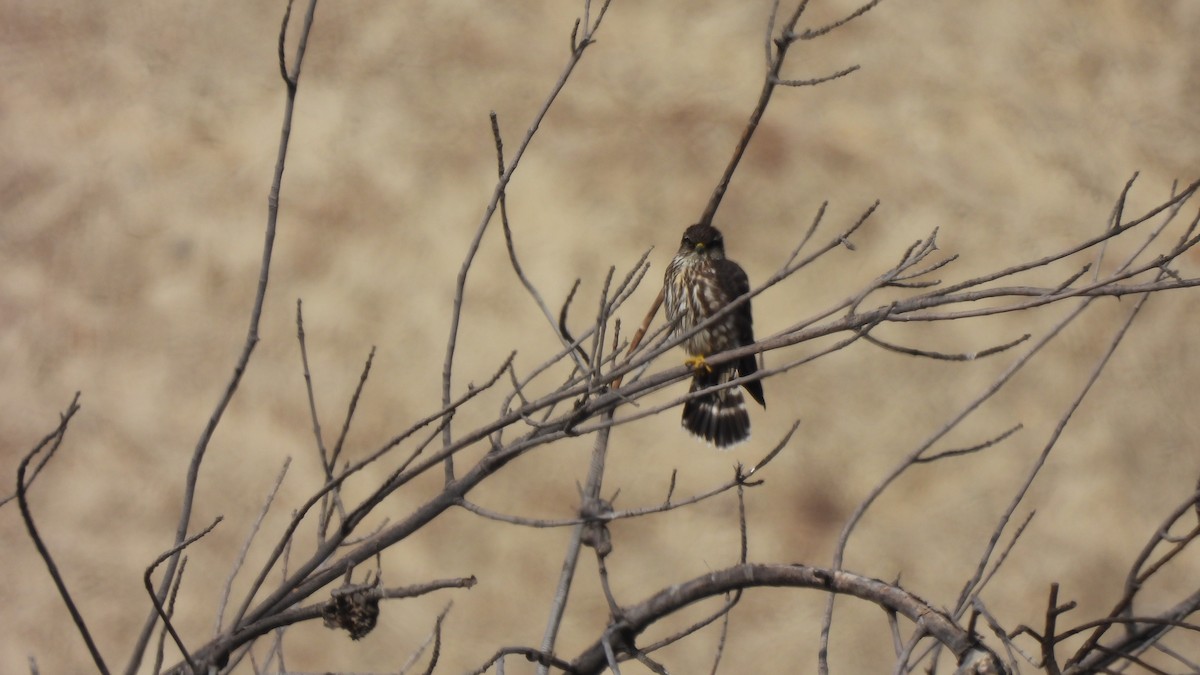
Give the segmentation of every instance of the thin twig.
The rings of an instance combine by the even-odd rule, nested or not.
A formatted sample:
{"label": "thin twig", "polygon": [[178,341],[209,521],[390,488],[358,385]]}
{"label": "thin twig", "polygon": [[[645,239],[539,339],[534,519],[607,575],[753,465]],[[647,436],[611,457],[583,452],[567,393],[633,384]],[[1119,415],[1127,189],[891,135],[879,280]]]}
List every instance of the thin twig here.
{"label": "thin twig", "polygon": [[915,459],[914,463],[918,464],[923,463],[932,463],[946,458],[966,455],[976,453],[996,445],[1002,442],[1015,433],[1023,428],[1023,424],[1017,424],[999,435],[973,446],[940,452],[932,455],[924,456]]}
{"label": "thin twig", "polygon": [[1031,334],[1025,334],[1019,338],[1004,344],[995,346],[978,352],[960,353],[953,354],[905,347],[886,342],[876,337],[870,335],[864,336],[865,340],[875,345],[891,351],[907,355],[928,358],[935,360],[958,361],[971,361],[1003,352],[1016,346],[1030,338]]}
{"label": "thin twig", "polygon": [[222,620],[232,591],[232,587],[237,575],[244,563],[250,547],[259,530],[282,483],[290,466],[291,460],[290,456],[285,459],[281,469],[269,493],[242,546],[226,581],[217,611],[214,630],[214,634],[220,634],[222,627]]}
{"label": "thin twig", "polygon": [[[723,614],[717,647],[715,652],[712,666],[710,670],[710,675],[716,675],[722,658],[727,638],[732,608],[740,601],[741,591],[740,590],[726,597],[728,608]],[[740,535],[739,542],[739,564],[746,564],[748,557],[748,529],[746,515],[744,492],[744,485],[739,483],[737,487],[739,530]],[[741,474],[742,468],[739,464],[737,471]]]}
{"label": "thin twig", "polygon": [[[373,345],[370,350],[354,392],[351,397],[340,433],[330,456],[330,471],[337,465],[342,453],[356,409],[372,367],[377,348]],[[318,541],[323,541],[327,535],[329,524],[336,509],[344,523],[347,516],[341,496],[340,484],[328,493],[328,499],[322,503],[318,520]],[[325,480],[329,481],[333,476],[328,472]]]}
{"label": "thin twig", "polygon": [[436,620],[433,632],[433,647],[430,660],[424,675],[432,675],[438,663],[441,651],[442,633],[442,627],[445,617],[449,610],[452,603],[448,603]]}
{"label": "thin twig", "polygon": [[372,345],[355,389],[351,397],[343,424],[331,455],[331,467],[337,464],[342,453],[357,406],[371,370],[376,352],[376,347]]}
{"label": "thin twig", "polygon": [[104,660],[87,627],[86,623],[77,607],[53,558],[37,530],[27,498],[27,491],[34,476],[26,477],[29,464],[48,444],[50,448],[40,466],[44,466],[60,446],[70,422],[79,408],[78,401],[81,393],[76,392],[66,411],[61,414],[59,425],[30,451],[18,465],[17,478],[16,497],[25,527],[71,616],[76,628],[86,645],[98,671],[105,675],[109,672]]}
{"label": "thin twig", "polygon": [[[426,639],[418,648],[399,670],[399,675],[406,675],[421,657],[430,644],[436,641],[440,644],[441,628],[444,620],[450,609],[454,605],[452,601],[447,603],[436,619],[434,628]],[[432,672],[433,665],[436,664],[436,658],[433,658],[428,672]]]}
{"label": "thin twig", "polygon": [[176,576],[167,600],[166,613],[167,619],[160,630],[155,649],[155,661],[153,671],[156,675],[161,672],[161,667],[164,659],[165,641],[170,623],[169,619],[174,616],[175,603],[185,575],[188,557],[184,555],[181,559],[179,570]]}
{"label": "thin twig", "polygon": [[326,476],[326,481],[331,480],[334,463],[330,460],[328,452],[324,442],[317,410],[308,357],[302,310],[302,300],[298,298],[296,305],[296,316],[297,334],[309,408],[316,443],[320,460]]}
{"label": "thin twig", "polygon": [[964,594],[960,600],[959,606],[951,616],[956,619],[960,618],[965,610],[968,601],[974,607],[980,595],[989,582],[998,572],[1036,514],[1036,510],[1031,510],[1024,520],[1018,525],[1006,547],[1002,549],[987,574],[974,585],[969,584],[964,587]]}
{"label": "thin twig", "polygon": [[819,28],[806,30],[797,37],[803,40],[810,40],[825,35],[859,17],[866,13],[878,5],[881,0],[872,0],[858,8],[846,16],[838,20]]}

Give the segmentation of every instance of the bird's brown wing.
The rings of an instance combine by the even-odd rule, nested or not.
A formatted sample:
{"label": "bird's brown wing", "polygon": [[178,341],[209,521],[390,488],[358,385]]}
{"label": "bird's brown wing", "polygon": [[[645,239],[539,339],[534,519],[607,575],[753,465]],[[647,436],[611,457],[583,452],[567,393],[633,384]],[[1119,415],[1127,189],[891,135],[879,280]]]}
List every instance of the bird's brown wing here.
{"label": "bird's brown wing", "polygon": [[[744,270],[736,263],[728,259],[715,260],[719,283],[730,301],[750,291],[750,283]],[[747,300],[731,314],[736,322],[736,347],[748,345],[754,342],[751,302]],[[747,355],[737,361],[736,366],[739,376],[751,375],[757,371],[757,362],[754,355]],[[752,398],[765,408],[765,399],[761,381],[752,381],[743,385]]]}

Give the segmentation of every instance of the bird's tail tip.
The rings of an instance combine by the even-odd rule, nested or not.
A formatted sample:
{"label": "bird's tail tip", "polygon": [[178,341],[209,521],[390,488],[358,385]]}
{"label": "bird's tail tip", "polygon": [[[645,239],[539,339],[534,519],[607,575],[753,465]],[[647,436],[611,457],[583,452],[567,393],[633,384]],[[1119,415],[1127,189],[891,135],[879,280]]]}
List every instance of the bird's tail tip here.
{"label": "bird's tail tip", "polygon": [[728,449],[749,439],[750,435],[750,418],[741,392],[735,389],[726,389],[707,396],[689,400],[683,405],[682,426],[691,434],[714,445],[719,449]]}

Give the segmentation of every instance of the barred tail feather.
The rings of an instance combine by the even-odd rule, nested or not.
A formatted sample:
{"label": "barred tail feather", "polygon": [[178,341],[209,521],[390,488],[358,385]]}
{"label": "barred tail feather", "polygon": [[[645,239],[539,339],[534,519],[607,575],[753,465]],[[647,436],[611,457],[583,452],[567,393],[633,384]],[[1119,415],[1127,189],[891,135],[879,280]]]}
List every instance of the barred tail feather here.
{"label": "barred tail feather", "polygon": [[[697,437],[714,444],[718,449],[724,449],[747,440],[750,435],[750,419],[741,390],[735,388],[728,388],[689,400],[683,406],[682,424],[688,431]],[[733,378],[732,370],[721,373],[698,373],[693,379],[690,391],[694,392]]]}

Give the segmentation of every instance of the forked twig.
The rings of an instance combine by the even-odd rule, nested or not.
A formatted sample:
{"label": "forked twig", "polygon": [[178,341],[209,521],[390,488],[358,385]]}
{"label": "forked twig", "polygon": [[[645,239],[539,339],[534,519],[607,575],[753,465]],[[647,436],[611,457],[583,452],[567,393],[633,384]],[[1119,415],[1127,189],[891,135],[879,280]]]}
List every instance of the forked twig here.
{"label": "forked twig", "polygon": [[182,639],[175,629],[165,608],[163,602],[158,599],[153,586],[152,576],[155,569],[169,558],[173,558],[181,551],[209,533],[224,519],[219,515],[210,525],[198,533],[186,539],[157,557],[153,563],[146,568],[143,577],[144,585],[155,609],[185,660],[193,670],[197,671],[197,665],[183,643]]}
{"label": "forked twig", "polygon": [[18,466],[17,477],[16,497],[25,527],[71,616],[76,629],[84,641],[98,671],[105,675],[109,672],[104,660],[88,629],[87,625],[75,603],[58,568],[40,535],[34,522],[31,509],[27,499],[27,491],[37,471],[27,477],[27,469],[33,458],[49,445],[50,447],[38,468],[44,467],[60,446],[70,422],[80,408],[78,404],[80,393],[76,392],[66,411],[61,414],[59,425],[30,451],[25,456]]}
{"label": "forked twig", "polygon": [[[750,143],[777,86],[781,84],[788,86],[800,86],[813,85],[839,78],[854,72],[859,66],[853,66],[826,77],[806,81],[781,79],[780,75],[789,49],[799,37],[794,31],[808,4],[808,0],[800,0],[796,9],[784,23],[777,36],[774,31],[779,2],[775,2],[769,17],[766,43],[767,71],[758,100],[754,108],[722,176],[697,222],[711,224],[736,170]],[[859,8],[849,16],[822,29],[817,33],[804,32],[803,39],[810,39],[829,32],[873,8],[881,0],[872,0]]]}
{"label": "forked twig", "polygon": [[174,616],[176,600],[185,575],[188,558],[184,555],[181,559],[179,570],[167,599],[166,614],[167,619],[159,633],[155,649],[155,660],[153,672],[159,674],[164,658],[166,637],[171,626],[170,618]]}

